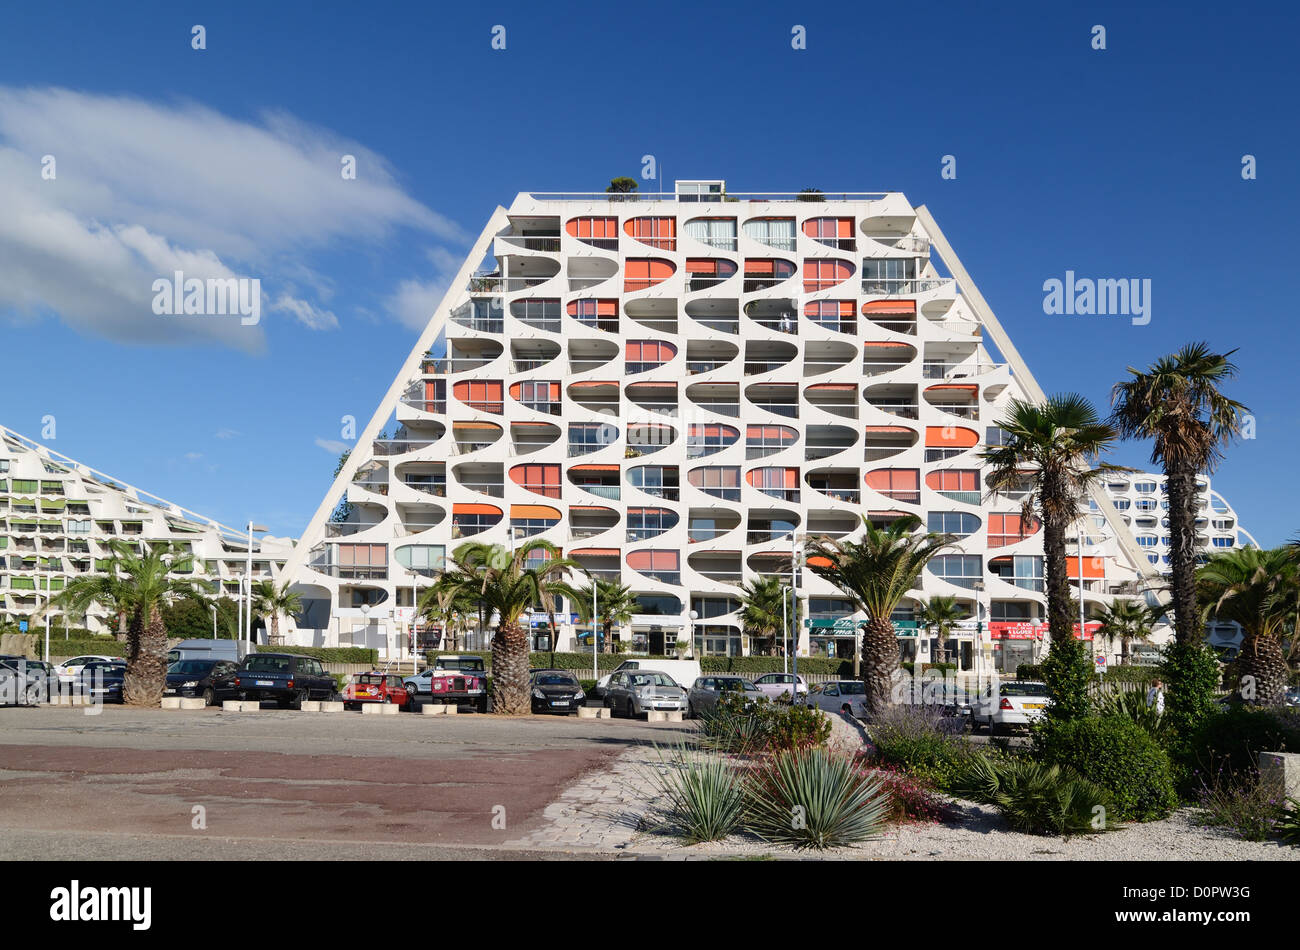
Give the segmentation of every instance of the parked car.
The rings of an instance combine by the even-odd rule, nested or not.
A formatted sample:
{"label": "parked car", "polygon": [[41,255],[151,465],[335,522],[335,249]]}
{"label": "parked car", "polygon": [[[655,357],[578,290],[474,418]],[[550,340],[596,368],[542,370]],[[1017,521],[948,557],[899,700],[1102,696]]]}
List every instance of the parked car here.
{"label": "parked car", "polygon": [[488,711],[487,677],[481,668],[481,658],[473,657],[479,664],[479,669],[435,668],[423,671],[418,676],[406,678],[407,683],[427,684],[428,702],[446,705],[471,705],[476,711],[484,713]]}
{"label": "parked car", "polygon": [[1026,727],[1041,718],[1049,701],[1045,684],[1041,682],[1017,681],[1009,681],[990,685],[985,694],[975,702],[971,718],[973,729],[989,728],[995,735],[1012,727]]}
{"label": "parked car", "polygon": [[605,689],[614,673],[643,669],[650,669],[668,674],[679,686],[686,688],[703,674],[698,660],[630,659],[622,662],[613,672],[598,679],[595,691],[597,696],[603,696]]}
{"label": "parked car", "polygon": [[169,664],[184,660],[225,660],[237,665],[250,653],[256,652],[256,644],[250,646],[245,640],[219,639],[190,639],[183,641],[168,652],[167,656]]}
{"label": "parked car", "polygon": [[939,709],[945,716],[961,718],[964,726],[971,722],[976,701],[974,696],[965,689],[942,679],[916,681],[909,678],[902,685],[901,691],[896,695],[897,702],[908,705],[923,705]]}
{"label": "parked car", "polygon": [[807,703],[825,711],[843,713],[859,719],[867,718],[865,682],[858,680],[836,680],[813,685],[807,695]]}
{"label": "parked car", "polygon": [[394,704],[409,711],[413,711],[416,703],[416,693],[407,687],[400,675],[378,671],[372,671],[367,673],[354,674],[345,688],[342,697],[346,709],[360,709],[364,703]]}
{"label": "parked car", "polygon": [[582,706],[586,696],[576,676],[571,671],[548,669],[532,670],[531,680],[532,694],[531,705],[533,713],[560,713],[566,715]]}
{"label": "parked car", "polygon": [[649,711],[675,711],[686,712],[688,707],[688,693],[668,674],[654,669],[637,669],[612,673],[605,691],[604,700],[605,706],[616,712],[620,711],[629,716],[636,716]]}
{"label": "parked car", "polygon": [[20,673],[28,682],[38,686],[42,694],[46,699],[57,690],[58,681],[54,666],[47,662],[16,655],[0,655],[0,666],[6,666]]}
{"label": "parked car", "polygon": [[103,702],[123,702],[123,687],[126,665],[125,660],[110,658],[106,660],[97,660],[85,663],[78,671],[76,687],[78,692],[92,699],[98,699]]}
{"label": "parked car", "polygon": [[48,699],[50,686],[45,670],[35,661],[29,661],[21,657],[2,657],[0,661],[0,705],[38,706]]}
{"label": "parked car", "polygon": [[436,674],[449,671],[471,672],[486,679],[485,665],[482,657],[470,655],[454,655],[448,654],[435,657],[434,665],[423,670],[418,674],[404,677],[404,683],[409,687],[413,687],[417,694],[432,694],[431,681]]}
{"label": "parked car", "polygon": [[70,684],[78,681],[78,674],[87,663],[119,660],[120,658],[103,655],[83,655],[66,660],[55,666],[56,675],[60,683]]}
{"label": "parked car", "polygon": [[294,654],[258,653],[247,656],[236,670],[233,683],[241,699],[250,700],[274,700],[283,708],[300,708],[303,701],[315,699],[332,700],[337,694],[334,679],[316,658]]}
{"label": "parked car", "polygon": [[235,676],[239,666],[230,660],[210,659],[183,659],[173,663],[168,667],[164,695],[190,698],[202,697],[209,706],[238,696],[239,691],[235,684]]}
{"label": "parked car", "polygon": [[754,683],[769,699],[776,700],[785,695],[788,699],[792,696],[808,696],[808,686],[803,677],[788,673],[768,673],[757,678]]}
{"label": "parked car", "polygon": [[697,677],[688,693],[687,717],[692,718],[713,713],[720,698],[727,693],[744,693],[747,708],[755,702],[766,699],[765,694],[752,682],[740,676],[718,675]]}

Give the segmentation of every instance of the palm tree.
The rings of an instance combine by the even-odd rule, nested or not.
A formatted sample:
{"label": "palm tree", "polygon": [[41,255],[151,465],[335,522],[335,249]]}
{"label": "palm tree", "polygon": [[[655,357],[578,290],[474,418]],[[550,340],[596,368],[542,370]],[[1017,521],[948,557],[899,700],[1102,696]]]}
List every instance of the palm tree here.
{"label": "palm tree", "polygon": [[788,589],[782,577],[771,575],[757,577],[742,586],[740,615],[746,634],[753,640],[770,641],[774,646],[779,636],[784,641],[785,635],[783,627],[788,621]]}
{"label": "palm tree", "polygon": [[929,633],[934,633],[939,642],[938,649],[939,659],[935,662],[941,662],[946,658],[948,650],[947,643],[948,637],[957,621],[965,619],[969,616],[969,612],[957,602],[956,597],[939,595],[931,598],[927,601],[918,601],[917,619],[921,627]]}
{"label": "palm tree", "polygon": [[1182,646],[1203,641],[1203,628],[1197,608],[1196,576],[1197,560],[1195,523],[1198,505],[1196,475],[1212,472],[1223,456],[1223,450],[1240,432],[1240,414],[1248,412],[1247,407],[1221,394],[1218,386],[1238,373],[1230,359],[1236,349],[1223,354],[1213,353],[1206,342],[1196,342],[1183,347],[1175,354],[1160,358],[1143,372],[1130,367],[1131,379],[1116,384],[1112,392],[1112,421],[1124,439],[1153,439],[1151,461],[1164,467],[1168,504],[1172,601],[1177,642]]}
{"label": "palm tree", "polygon": [[1240,696],[1246,703],[1274,706],[1283,705],[1289,670],[1282,648],[1282,637],[1296,611],[1300,595],[1300,571],[1293,553],[1288,547],[1266,550],[1242,548],[1213,555],[1197,572],[1196,584],[1201,622],[1212,617],[1239,624],[1244,634],[1236,666],[1241,675]]}
{"label": "palm tree", "polygon": [[994,493],[1026,489],[1021,512],[1022,524],[1037,516],[1042,526],[1050,643],[1044,674],[1052,700],[1052,716],[1067,719],[1087,714],[1089,685],[1092,671],[1081,640],[1074,638],[1066,549],[1066,531],[1080,516],[1081,501],[1091,486],[1112,472],[1127,470],[1111,464],[1094,465],[1119,437],[1115,428],[1101,421],[1090,402],[1078,394],[1051,395],[1042,406],[1012,399],[1005,418],[996,424],[1005,432],[1004,444],[988,448],[981,456],[992,465],[989,486]]}
{"label": "palm tree", "polygon": [[254,585],[252,593],[253,608],[259,615],[271,617],[270,644],[280,644],[279,619],[281,615],[296,615],[302,612],[302,597],[300,593],[290,591],[291,582],[287,581],[277,588],[271,579],[263,579]]}
{"label": "palm tree", "polygon": [[116,539],[108,543],[113,552],[106,573],[76,577],[53,599],[52,603],[82,614],[93,604],[128,616],[127,666],[123,687],[123,701],[133,705],[157,705],[162,697],[166,675],[166,631],[162,616],[162,607],[178,597],[192,598],[206,605],[202,582],[193,578],[171,576],[171,572],[184,572],[192,568],[193,557],[180,546],[165,542],[148,545],[143,554],[124,542]]}
{"label": "palm tree", "polygon": [[420,595],[417,611],[428,622],[442,627],[448,648],[455,650],[457,622],[464,617],[475,614],[479,609],[479,602],[474,593],[463,586],[440,577]]}
{"label": "palm tree", "polygon": [[612,648],[612,630],[615,625],[621,626],[629,622],[637,610],[638,602],[631,589],[618,581],[596,577],[592,579],[592,583],[578,589],[574,608],[583,622],[592,623],[592,608],[593,584],[595,588],[596,606],[602,628],[601,638],[603,645],[600,652],[609,653]]}
{"label": "palm tree", "polygon": [[820,537],[809,541],[807,563],[814,573],[832,583],[854,601],[855,608],[866,613],[867,619],[862,639],[862,673],[866,688],[866,701],[869,711],[878,712],[893,701],[892,691],[899,669],[899,651],[891,615],[904,597],[916,587],[921,572],[932,557],[955,539],[953,535],[919,532],[920,518],[911,515],[894,520],[886,529],[877,528],[864,516],[865,533],[861,541]]}
{"label": "palm tree", "polygon": [[1151,609],[1144,603],[1137,599],[1117,597],[1111,604],[1102,607],[1096,618],[1100,623],[1100,633],[1105,634],[1113,645],[1114,639],[1119,639],[1121,646],[1121,664],[1129,663],[1130,645],[1132,641],[1146,642],[1150,637],[1154,620]]}
{"label": "palm tree", "polygon": [[[457,547],[450,558],[450,565],[441,572],[438,580],[452,589],[472,593],[488,613],[497,615],[498,624],[492,643],[493,704],[497,712],[507,715],[526,715],[531,709],[529,682],[529,635],[520,620],[523,613],[538,603],[553,616],[557,595],[576,602],[580,594],[561,578],[571,571],[581,569],[577,562],[562,556],[559,548],[547,541],[531,541],[511,554],[498,544],[471,541]],[[539,566],[529,567],[530,556],[540,552],[544,558]]]}

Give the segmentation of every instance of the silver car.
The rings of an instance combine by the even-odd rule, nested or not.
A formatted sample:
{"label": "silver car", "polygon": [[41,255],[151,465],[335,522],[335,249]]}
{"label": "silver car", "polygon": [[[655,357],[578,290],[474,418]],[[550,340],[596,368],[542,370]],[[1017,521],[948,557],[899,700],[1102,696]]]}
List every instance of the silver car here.
{"label": "silver car", "polygon": [[629,716],[635,716],[651,711],[674,711],[685,712],[688,707],[687,692],[667,674],[659,671],[638,669],[619,672],[612,675],[605,689],[604,704],[616,713],[621,712]]}
{"label": "silver car", "polygon": [[866,719],[866,684],[860,680],[838,680],[812,685],[806,699],[807,704],[829,712],[843,713],[859,719]]}
{"label": "silver car", "polygon": [[723,675],[699,677],[688,692],[688,707],[687,716],[691,718],[712,713],[721,697],[726,693],[735,692],[743,693],[747,702],[747,708],[750,703],[766,698],[763,693],[753,682],[738,676]]}

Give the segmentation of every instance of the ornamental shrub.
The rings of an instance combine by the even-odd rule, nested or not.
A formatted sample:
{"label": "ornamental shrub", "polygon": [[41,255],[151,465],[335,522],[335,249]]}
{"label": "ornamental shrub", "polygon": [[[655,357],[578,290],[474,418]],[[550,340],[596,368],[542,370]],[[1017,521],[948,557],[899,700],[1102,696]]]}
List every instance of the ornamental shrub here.
{"label": "ornamental shrub", "polygon": [[1129,718],[1111,715],[1090,717],[1063,722],[1046,721],[1034,728],[1034,747],[1045,762],[1067,768],[1106,791],[1113,809],[1112,820],[1146,822],[1166,817],[1179,804],[1169,757],[1150,733]]}

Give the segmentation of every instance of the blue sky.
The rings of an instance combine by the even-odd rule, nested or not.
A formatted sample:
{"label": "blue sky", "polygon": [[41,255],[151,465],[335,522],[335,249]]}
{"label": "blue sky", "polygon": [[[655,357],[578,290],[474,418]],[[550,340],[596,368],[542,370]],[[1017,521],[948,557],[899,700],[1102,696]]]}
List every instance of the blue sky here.
{"label": "blue sky", "polygon": [[[467,248],[494,208],[521,191],[602,190],[611,176],[639,174],[641,155],[656,155],[664,178],[726,178],[731,191],[904,191],[914,204],[927,204],[1046,391],[1080,391],[1104,407],[1114,380],[1193,339],[1237,352],[1241,378],[1228,391],[1254,411],[1257,438],[1236,445],[1213,479],[1263,545],[1300,533],[1288,472],[1296,470],[1300,415],[1293,397],[1295,213],[1300,204],[1293,40],[1300,18],[1283,5],[1006,4],[834,5],[755,3],[720,11],[697,4],[478,5],[161,3],[9,4],[0,13],[0,332],[5,354],[0,423],[37,438],[46,414],[56,418],[55,449],[230,525],[256,518],[278,534],[300,534],[329,484],[344,414],[363,428]],[[152,315],[148,281],[171,261],[263,279],[264,314],[252,330]],[[1043,314],[1043,281],[1065,275],[1152,280],[1152,321]],[[358,180],[341,182],[338,155],[358,155]],[[1149,448],[1132,444],[1113,460],[1143,467]],[[1256,156],[1258,179],[1242,180],[1242,155]],[[207,50],[191,49],[192,25],[205,26]],[[807,28],[807,50],[791,49],[793,25]],[[43,155],[55,155],[57,178],[40,179]],[[942,156],[956,157],[956,179],[940,178]],[[1106,27],[1106,50],[1091,49],[1093,25]],[[506,27],[506,50],[490,48],[494,25]]]}

